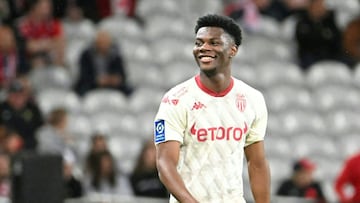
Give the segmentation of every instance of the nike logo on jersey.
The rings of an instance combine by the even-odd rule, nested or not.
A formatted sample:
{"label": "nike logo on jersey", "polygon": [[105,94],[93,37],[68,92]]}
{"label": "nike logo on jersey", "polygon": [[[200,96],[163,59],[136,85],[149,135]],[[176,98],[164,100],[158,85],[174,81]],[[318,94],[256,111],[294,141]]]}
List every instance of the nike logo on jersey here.
{"label": "nike logo on jersey", "polygon": [[191,134],[196,136],[197,140],[200,142],[210,141],[223,140],[231,140],[240,141],[244,135],[248,132],[248,127],[246,123],[244,121],[244,125],[241,129],[241,127],[226,127],[228,128],[221,126],[217,127],[201,128],[196,129],[196,123],[193,124],[190,130]]}

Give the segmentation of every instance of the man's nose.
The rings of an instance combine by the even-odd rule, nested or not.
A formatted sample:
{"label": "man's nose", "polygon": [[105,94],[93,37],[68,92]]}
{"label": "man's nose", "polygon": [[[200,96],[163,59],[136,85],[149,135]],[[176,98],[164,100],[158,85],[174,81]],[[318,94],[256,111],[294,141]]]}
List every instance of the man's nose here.
{"label": "man's nose", "polygon": [[206,42],[202,44],[199,49],[201,50],[199,51],[206,51],[211,49],[209,43],[206,43]]}

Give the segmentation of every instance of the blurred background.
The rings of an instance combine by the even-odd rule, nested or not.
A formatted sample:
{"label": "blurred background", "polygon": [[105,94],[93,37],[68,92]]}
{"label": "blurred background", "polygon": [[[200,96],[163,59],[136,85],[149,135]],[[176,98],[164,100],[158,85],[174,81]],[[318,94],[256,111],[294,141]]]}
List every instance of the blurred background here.
{"label": "blurred background", "polygon": [[[61,197],[67,199],[88,198],[86,202],[125,202],[134,197],[167,198],[168,194],[157,178],[152,137],[153,120],[163,94],[172,86],[194,75],[198,71],[192,55],[195,20],[203,14],[216,13],[230,16],[241,26],[243,33],[243,42],[232,64],[233,75],[263,92],[267,103],[269,114],[268,128],[265,144],[272,175],[272,194],[313,198],[325,197],[317,202],[344,202],[347,196],[357,192],[346,184],[352,180],[345,179],[343,167],[346,161],[360,150],[360,30],[360,1],[352,0],[162,0],[0,0],[0,195],[5,201],[11,199],[21,202],[26,196],[24,192],[14,191],[21,187],[14,179],[25,175],[24,171],[17,169],[17,163],[24,164],[29,157],[46,162],[52,155],[61,157]],[[284,181],[292,181],[302,160],[311,163],[309,178],[320,190],[314,193],[308,192],[309,185],[302,187],[295,183],[291,186],[296,191],[280,192],[280,188],[287,188]],[[245,166],[244,179],[245,197],[251,202],[252,198]],[[41,166],[34,166],[36,173],[43,173]],[[105,195],[122,195],[116,199]],[[37,159],[32,154],[42,154]]]}

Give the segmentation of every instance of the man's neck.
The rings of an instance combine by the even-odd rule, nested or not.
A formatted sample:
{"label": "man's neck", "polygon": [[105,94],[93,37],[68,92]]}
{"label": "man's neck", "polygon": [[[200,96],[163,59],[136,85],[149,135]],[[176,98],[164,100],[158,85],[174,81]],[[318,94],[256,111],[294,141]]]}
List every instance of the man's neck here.
{"label": "man's neck", "polygon": [[231,77],[230,73],[217,73],[213,75],[210,76],[206,74],[203,72],[201,72],[200,75],[200,80],[203,85],[209,89],[217,93],[222,92],[228,88],[231,82]]}

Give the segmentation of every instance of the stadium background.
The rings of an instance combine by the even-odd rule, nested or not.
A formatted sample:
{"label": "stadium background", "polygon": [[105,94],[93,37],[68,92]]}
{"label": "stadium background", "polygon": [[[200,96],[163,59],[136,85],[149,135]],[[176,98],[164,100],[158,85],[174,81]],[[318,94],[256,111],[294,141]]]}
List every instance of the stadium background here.
{"label": "stadium background", "polygon": [[[219,13],[223,10],[221,2],[214,0],[166,0],[161,2],[154,0],[142,0],[138,2],[137,13],[145,20],[146,26],[142,27],[132,19],[125,16],[120,12],[115,11],[113,15],[102,20],[97,24],[89,24],[91,29],[87,30],[86,36],[68,36],[65,50],[67,67],[56,67],[36,70],[30,73],[29,78],[32,83],[36,100],[45,116],[54,108],[61,106],[66,108],[70,114],[69,131],[76,139],[79,155],[83,157],[88,150],[90,136],[95,132],[103,132],[108,136],[110,149],[115,156],[122,171],[130,173],[141,148],[143,139],[151,139],[153,119],[163,94],[169,87],[193,75],[197,70],[192,54],[194,35],[193,27],[197,17],[206,13]],[[264,93],[269,112],[269,121],[266,140],[266,150],[272,174],[272,193],[277,187],[280,180],[290,176],[294,159],[302,157],[310,157],[317,165],[315,176],[322,184],[326,196],[332,203],[337,201],[334,191],[334,179],[345,159],[360,148],[360,126],[358,122],[360,118],[360,64],[352,71],[342,63],[331,61],[323,61],[312,66],[308,72],[303,72],[296,62],[296,45],[293,38],[296,19],[291,17],[280,23],[270,17],[262,16],[256,32],[244,33],[243,44],[233,62],[233,74],[239,78],[259,89]],[[136,87],[136,91],[128,98],[115,90],[93,90],[81,98],[71,88],[78,76],[78,66],[77,61],[80,53],[91,41],[97,29],[104,29],[110,32],[120,46],[125,59],[130,83]],[[328,0],[327,4],[337,12],[339,27],[344,28],[351,19],[360,12],[359,2],[355,0]],[[251,201],[251,195],[245,169],[244,174],[245,197]],[[81,176],[81,162],[73,173]],[[6,96],[3,90],[2,99]]]}

